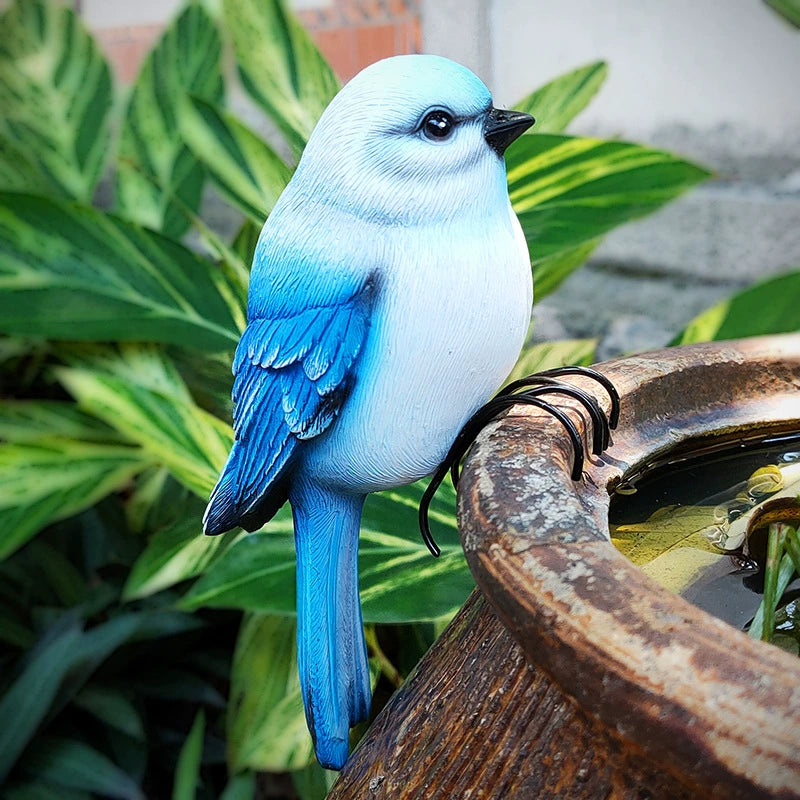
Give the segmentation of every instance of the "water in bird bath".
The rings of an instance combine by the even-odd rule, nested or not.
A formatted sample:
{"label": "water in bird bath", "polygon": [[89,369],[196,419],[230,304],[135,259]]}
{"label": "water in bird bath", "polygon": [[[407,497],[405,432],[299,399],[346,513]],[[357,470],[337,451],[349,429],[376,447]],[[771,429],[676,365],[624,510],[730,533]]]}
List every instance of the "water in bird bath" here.
{"label": "water in bird bath", "polygon": [[[747,627],[757,611],[763,594],[768,523],[783,521],[797,528],[800,512],[800,435],[743,447],[727,448],[711,455],[693,456],[673,461],[619,485],[610,505],[609,522],[611,537],[616,547],[660,584],[716,616],[741,629]],[[800,647],[800,579],[796,579],[785,589],[776,617],[775,642],[796,653]]]}

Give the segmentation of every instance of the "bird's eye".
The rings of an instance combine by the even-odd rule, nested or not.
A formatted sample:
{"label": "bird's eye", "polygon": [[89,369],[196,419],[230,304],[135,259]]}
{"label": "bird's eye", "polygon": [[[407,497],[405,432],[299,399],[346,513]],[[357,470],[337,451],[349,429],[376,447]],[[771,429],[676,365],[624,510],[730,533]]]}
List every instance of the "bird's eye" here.
{"label": "bird's eye", "polygon": [[427,114],[424,118],[421,125],[421,130],[426,137],[432,140],[443,140],[450,136],[454,126],[454,121],[452,116],[447,112],[440,110],[435,110]]}

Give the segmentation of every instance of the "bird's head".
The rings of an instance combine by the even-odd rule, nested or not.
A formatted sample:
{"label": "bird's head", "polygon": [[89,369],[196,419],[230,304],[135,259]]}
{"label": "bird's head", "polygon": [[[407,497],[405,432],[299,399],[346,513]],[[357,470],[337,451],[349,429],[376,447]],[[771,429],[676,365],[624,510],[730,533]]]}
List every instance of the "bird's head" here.
{"label": "bird's head", "polygon": [[470,70],[448,59],[425,54],[391,57],[367,67],[342,89],[325,111],[310,138],[295,178],[301,193],[334,205],[345,211],[387,224],[412,225],[483,213],[484,209],[505,208],[507,201],[503,150],[534,122],[529,115],[495,109],[488,89]]}

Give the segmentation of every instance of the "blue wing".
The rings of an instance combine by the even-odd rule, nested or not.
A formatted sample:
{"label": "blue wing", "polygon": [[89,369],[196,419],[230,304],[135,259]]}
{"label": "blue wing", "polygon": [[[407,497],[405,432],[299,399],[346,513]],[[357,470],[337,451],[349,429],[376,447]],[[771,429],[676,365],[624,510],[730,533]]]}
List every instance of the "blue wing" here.
{"label": "blue wing", "polygon": [[239,525],[253,531],[265,523],[285,502],[287,495],[287,479],[293,456],[302,443],[320,435],[330,427],[354,385],[356,363],[366,340],[375,285],[371,276],[359,285],[352,286],[320,305],[308,305],[288,314],[284,304],[280,315],[256,317],[250,320],[237,348],[233,368],[235,378],[233,392],[235,441],[227,462],[212,494],[204,518],[204,531],[213,535]]}

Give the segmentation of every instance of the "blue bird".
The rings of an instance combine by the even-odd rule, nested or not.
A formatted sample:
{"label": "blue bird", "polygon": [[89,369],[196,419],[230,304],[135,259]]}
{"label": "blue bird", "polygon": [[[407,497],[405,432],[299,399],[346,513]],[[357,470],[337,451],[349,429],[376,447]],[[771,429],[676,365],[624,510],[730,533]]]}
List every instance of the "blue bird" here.
{"label": "blue bird", "polygon": [[367,494],[416,481],[436,469],[462,425],[504,380],[518,357],[530,321],[532,282],[528,249],[508,196],[503,151],[534,122],[530,115],[494,109],[488,88],[469,70],[440,56],[412,55],[389,58],[365,68],[338,93],[317,123],[294,174],[262,230],[254,256],[248,302],[248,324],[235,353],[233,394],[235,442],[204,516],[204,532],[215,535],[237,526],[257,530],[288,500],[293,511],[297,564],[298,661],[306,717],[321,765],[340,769],[348,756],[349,727],[368,717],[371,692],[358,589],[357,560],[361,510]]}

